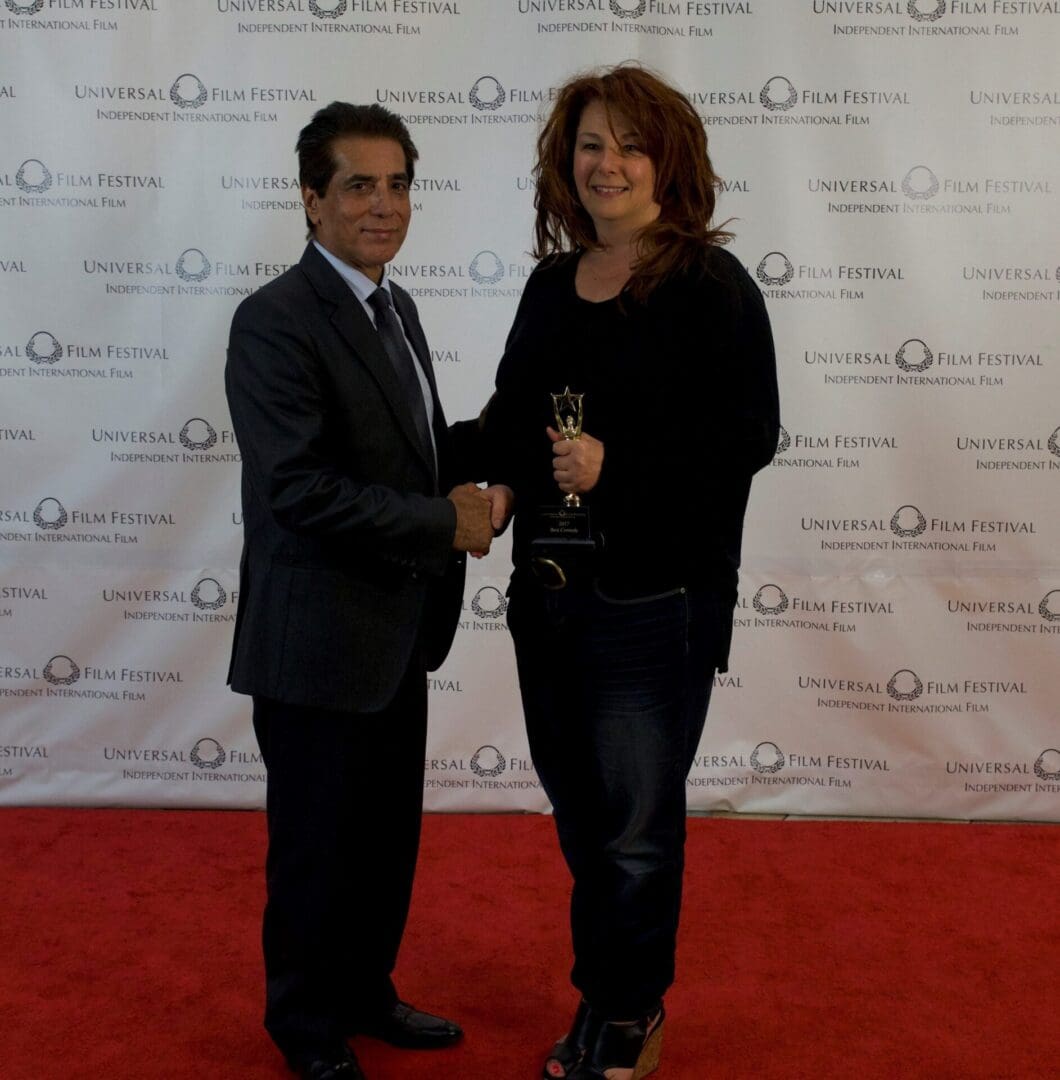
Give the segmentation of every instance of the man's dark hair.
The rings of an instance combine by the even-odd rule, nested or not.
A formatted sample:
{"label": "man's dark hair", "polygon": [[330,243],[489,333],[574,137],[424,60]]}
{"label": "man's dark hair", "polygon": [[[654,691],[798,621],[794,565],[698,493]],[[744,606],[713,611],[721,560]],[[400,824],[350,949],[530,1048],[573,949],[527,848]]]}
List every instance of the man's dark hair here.
{"label": "man's dark hair", "polygon": [[[337,166],[332,155],[332,145],[335,139],[346,136],[357,136],[392,139],[400,145],[405,158],[405,168],[410,184],[414,178],[414,167],[419,154],[401,117],[377,104],[359,105],[336,101],[315,113],[311,121],[301,130],[296,145],[299,162],[299,183],[323,197]],[[311,234],[315,227],[306,214],[307,226]]]}

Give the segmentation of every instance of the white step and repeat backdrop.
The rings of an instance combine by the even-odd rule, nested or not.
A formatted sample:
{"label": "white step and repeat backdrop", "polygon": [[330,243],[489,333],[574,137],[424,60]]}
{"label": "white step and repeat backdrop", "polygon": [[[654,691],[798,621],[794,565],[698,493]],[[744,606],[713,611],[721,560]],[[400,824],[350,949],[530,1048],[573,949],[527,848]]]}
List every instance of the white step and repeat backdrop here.
{"label": "white step and repeat backdrop", "polygon": [[[701,110],[725,189],[719,215],[734,218],[735,250],[763,287],[777,339],[784,426],[778,456],[752,490],[732,672],[718,678],[707,731],[688,784],[693,808],[773,812],[1060,820],[1060,419],[1058,173],[1060,1],[1008,0],[0,0],[0,280],[0,803],[249,807],[262,805],[265,783],[244,700],[224,687],[240,554],[239,461],[221,385],[227,329],[237,301],[297,260],[304,242],[292,142],[314,109],[334,99],[380,102],[406,116],[422,154],[411,234],[392,271],[419,303],[449,416],[473,416],[484,401],[530,260],[532,145],[552,88],[583,67],[637,57],[681,85]],[[542,810],[548,807],[527,757],[504,613],[507,542],[471,568],[464,619],[450,660],[433,678],[426,804],[440,810]]]}

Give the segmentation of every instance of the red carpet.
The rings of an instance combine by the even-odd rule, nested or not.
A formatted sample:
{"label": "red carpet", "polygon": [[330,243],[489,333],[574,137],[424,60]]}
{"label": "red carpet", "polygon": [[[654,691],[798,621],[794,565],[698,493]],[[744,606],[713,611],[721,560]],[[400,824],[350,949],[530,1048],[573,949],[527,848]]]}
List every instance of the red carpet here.
{"label": "red carpet", "polygon": [[[768,1080],[772,1078],[1051,1078],[1060,1076],[1060,930],[1060,831],[1057,827],[693,820],[678,984],[669,996],[670,1020],[659,1080]],[[288,1075],[260,1027],[261,981],[258,947],[264,820],[255,813],[28,810],[0,810],[0,861],[4,880],[0,938],[0,1075],[7,1080],[281,1077]],[[435,816],[428,818],[412,917],[398,976],[405,997],[463,1021],[468,1039],[459,1049],[417,1056],[362,1039],[355,1046],[371,1080],[465,1079],[534,1080],[542,1053],[562,1028],[576,1001],[565,982],[569,964],[565,907],[567,883],[547,818],[515,816]]]}

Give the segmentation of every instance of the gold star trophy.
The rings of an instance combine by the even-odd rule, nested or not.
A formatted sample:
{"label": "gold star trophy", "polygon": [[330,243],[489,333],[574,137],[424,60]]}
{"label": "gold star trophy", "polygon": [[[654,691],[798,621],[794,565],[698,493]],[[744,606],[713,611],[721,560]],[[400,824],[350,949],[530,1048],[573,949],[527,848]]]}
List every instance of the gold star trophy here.
{"label": "gold star trophy", "polygon": [[[591,532],[588,507],[582,506],[579,495],[573,492],[564,494],[561,505],[538,506],[536,533],[530,544],[533,570],[545,588],[560,589],[569,583],[572,573],[584,569],[597,546]],[[572,393],[568,385],[563,392],[551,394],[556,428],[564,440],[575,441],[582,435],[584,414],[584,393]]]}

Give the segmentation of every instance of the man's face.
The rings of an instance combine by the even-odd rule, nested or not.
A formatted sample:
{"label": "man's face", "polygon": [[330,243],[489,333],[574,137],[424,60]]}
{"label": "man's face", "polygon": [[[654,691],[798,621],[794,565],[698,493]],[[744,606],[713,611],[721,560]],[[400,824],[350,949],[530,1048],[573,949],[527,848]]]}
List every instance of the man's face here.
{"label": "man's face", "polygon": [[306,212],[315,226],[314,237],[324,248],[377,283],[381,280],[384,266],[397,254],[406,235],[411,214],[410,185],[403,151],[399,143],[389,138],[341,135],[332,142],[332,157],[337,167],[322,197],[304,185],[301,191]]}

